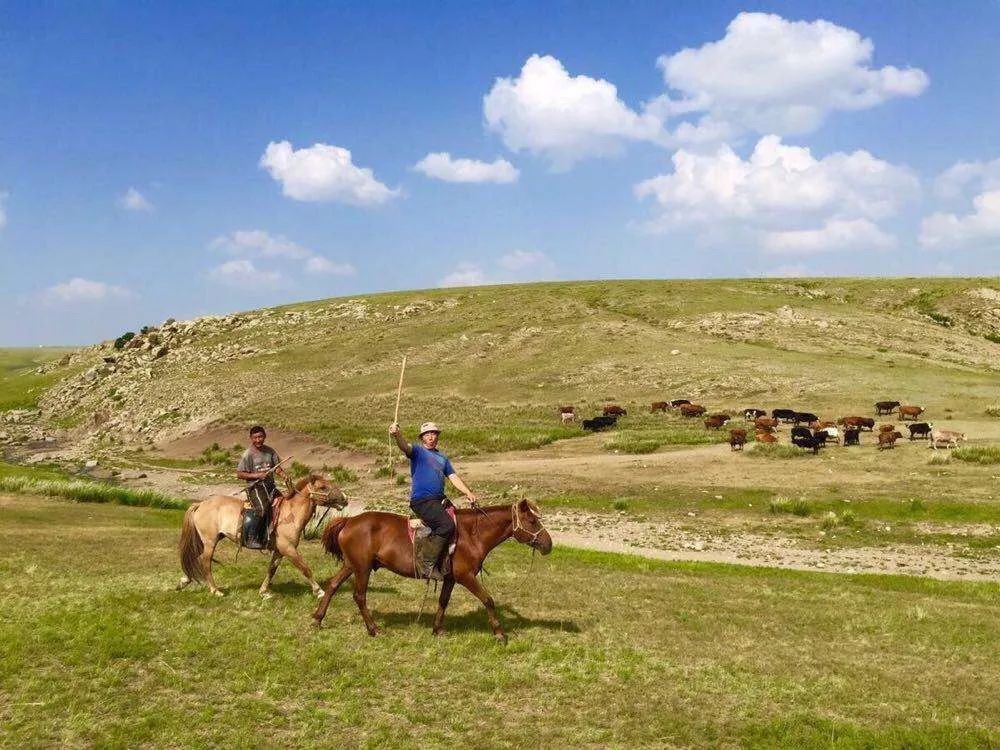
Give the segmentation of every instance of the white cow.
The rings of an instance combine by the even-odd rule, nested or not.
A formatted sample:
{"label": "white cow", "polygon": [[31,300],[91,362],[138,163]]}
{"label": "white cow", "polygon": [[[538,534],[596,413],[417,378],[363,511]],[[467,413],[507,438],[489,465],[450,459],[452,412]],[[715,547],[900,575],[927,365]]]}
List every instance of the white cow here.
{"label": "white cow", "polygon": [[936,429],[932,429],[931,434],[931,447],[936,450],[940,441],[948,447],[957,447],[958,443],[967,440],[965,433],[952,430]]}

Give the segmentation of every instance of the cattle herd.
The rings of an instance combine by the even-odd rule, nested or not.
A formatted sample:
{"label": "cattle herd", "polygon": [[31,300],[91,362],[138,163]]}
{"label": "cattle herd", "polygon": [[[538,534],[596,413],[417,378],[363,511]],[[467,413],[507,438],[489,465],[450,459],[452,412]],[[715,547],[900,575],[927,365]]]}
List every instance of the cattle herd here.
{"label": "cattle herd", "polygon": [[[870,417],[856,416],[843,416],[835,421],[821,420],[815,413],[785,408],[772,409],[770,413],[760,408],[747,408],[739,412],[745,423],[752,423],[755,440],[760,443],[777,443],[778,439],[775,433],[782,424],[791,425],[790,440],[792,445],[816,453],[828,445],[861,446],[863,432],[870,432],[874,438],[872,442],[880,450],[891,449],[904,436],[894,423],[880,424],[876,433],[876,420]],[[940,446],[953,447],[966,439],[965,433],[935,428],[933,423],[917,421],[925,411],[921,406],[904,405],[897,401],[880,401],[875,403],[875,416],[883,416],[896,414],[909,433],[909,440],[928,439],[932,448],[936,449]],[[717,430],[728,424],[734,417],[725,411],[708,415],[706,407],[686,399],[652,402],[650,412],[676,412],[687,418],[704,418],[703,423],[706,429]],[[616,426],[619,418],[627,416],[627,409],[615,404],[604,406],[602,414],[581,421],[582,428],[589,431],[602,431]],[[747,440],[748,428],[730,429],[730,445],[732,450],[742,450]],[[560,417],[564,424],[576,421],[576,410],[573,405],[559,406]]]}

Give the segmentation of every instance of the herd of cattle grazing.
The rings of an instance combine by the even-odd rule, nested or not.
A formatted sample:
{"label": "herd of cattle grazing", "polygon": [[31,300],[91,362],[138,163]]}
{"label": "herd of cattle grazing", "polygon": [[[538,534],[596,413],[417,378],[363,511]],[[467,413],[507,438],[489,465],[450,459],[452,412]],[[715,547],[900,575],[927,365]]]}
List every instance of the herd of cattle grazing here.
{"label": "herd of cattle grazing", "polygon": [[[753,424],[754,437],[758,443],[775,443],[779,441],[775,433],[781,424],[791,424],[790,440],[793,445],[816,453],[827,445],[860,446],[863,432],[871,432],[878,450],[893,449],[897,440],[904,437],[895,424],[883,423],[875,432],[876,420],[870,417],[856,416],[844,416],[834,421],[822,420],[814,413],[784,408],[773,409],[770,413],[760,408],[746,408],[740,412],[745,422]],[[909,432],[909,440],[928,439],[932,448],[936,449],[940,446],[953,447],[966,439],[965,433],[935,428],[933,423],[916,421],[925,411],[922,406],[904,405],[897,401],[880,401],[875,404],[875,416],[896,414]],[[650,409],[651,413],[675,411],[685,418],[703,418],[705,429],[718,431],[735,417],[725,412],[707,414],[707,408],[686,399],[676,399],[671,401],[652,402]],[[583,430],[600,431],[616,426],[618,419],[627,416],[627,409],[615,404],[604,406],[602,415],[581,421]],[[749,428],[731,429],[729,442],[732,450],[741,450],[747,441]],[[576,421],[576,409],[571,404],[559,407],[561,420],[564,424]]]}

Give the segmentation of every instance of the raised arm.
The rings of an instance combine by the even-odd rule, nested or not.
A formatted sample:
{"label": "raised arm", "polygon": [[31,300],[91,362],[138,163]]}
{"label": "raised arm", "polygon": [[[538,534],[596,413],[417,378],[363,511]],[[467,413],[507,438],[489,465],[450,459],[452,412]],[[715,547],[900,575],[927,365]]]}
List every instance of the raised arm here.
{"label": "raised arm", "polygon": [[393,438],[400,451],[404,453],[408,458],[412,456],[412,447],[403,437],[398,423],[393,422],[389,429],[389,433]]}

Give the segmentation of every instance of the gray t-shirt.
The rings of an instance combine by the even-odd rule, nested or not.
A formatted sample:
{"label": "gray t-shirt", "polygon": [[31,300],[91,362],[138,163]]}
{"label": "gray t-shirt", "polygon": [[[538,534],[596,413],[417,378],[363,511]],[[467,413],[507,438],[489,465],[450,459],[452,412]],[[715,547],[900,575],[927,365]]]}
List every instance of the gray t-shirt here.
{"label": "gray t-shirt", "polygon": [[[280,461],[277,453],[271,448],[265,444],[259,450],[252,446],[245,451],[238,464],[237,471],[250,472],[266,471],[276,466]],[[273,471],[266,479],[262,480],[265,485],[274,486]]]}

